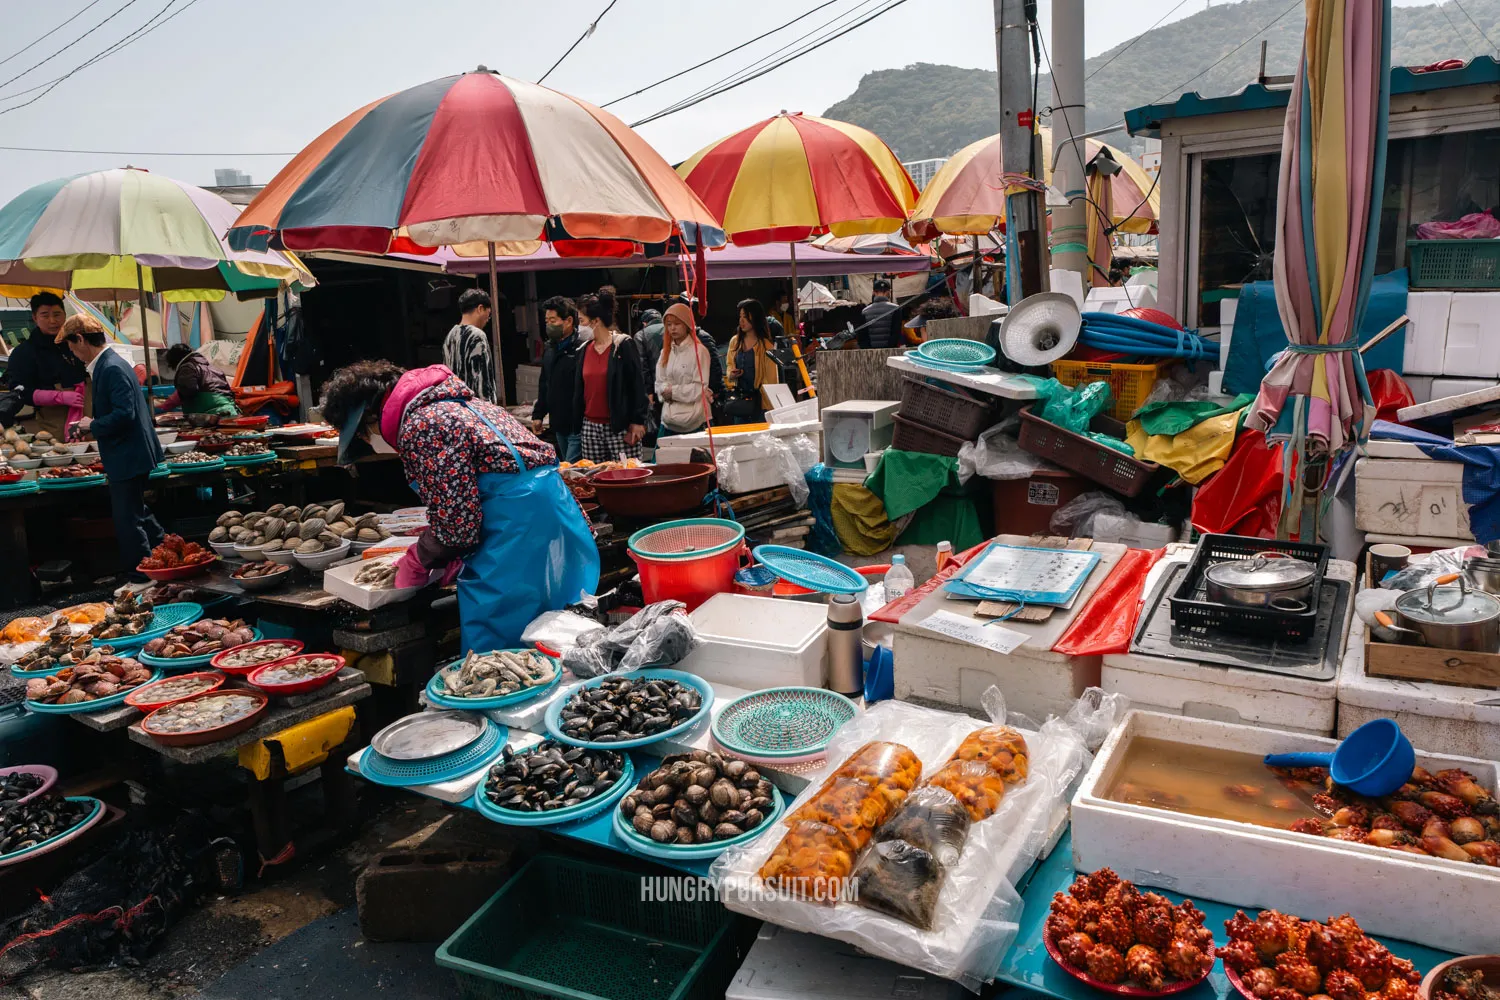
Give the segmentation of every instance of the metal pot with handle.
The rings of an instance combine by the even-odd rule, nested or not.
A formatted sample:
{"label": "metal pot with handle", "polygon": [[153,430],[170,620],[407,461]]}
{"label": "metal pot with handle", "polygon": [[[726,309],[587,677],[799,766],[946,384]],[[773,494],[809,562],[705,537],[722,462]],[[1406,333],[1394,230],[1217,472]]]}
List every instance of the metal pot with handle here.
{"label": "metal pot with handle", "polygon": [[[1493,653],[1500,649],[1500,599],[1484,592],[1469,589],[1467,579],[1460,574],[1450,574],[1438,578],[1426,587],[1404,593],[1395,603],[1396,621],[1391,623],[1389,613],[1379,612],[1376,617],[1381,629],[1397,641],[1462,651]],[[1448,585],[1456,580],[1458,587]]]}
{"label": "metal pot with handle", "polygon": [[1204,573],[1206,593],[1209,600],[1223,604],[1298,613],[1306,612],[1312,606],[1312,594],[1317,571],[1313,564],[1284,553],[1271,551],[1259,553],[1249,558],[1222,561],[1209,566]]}

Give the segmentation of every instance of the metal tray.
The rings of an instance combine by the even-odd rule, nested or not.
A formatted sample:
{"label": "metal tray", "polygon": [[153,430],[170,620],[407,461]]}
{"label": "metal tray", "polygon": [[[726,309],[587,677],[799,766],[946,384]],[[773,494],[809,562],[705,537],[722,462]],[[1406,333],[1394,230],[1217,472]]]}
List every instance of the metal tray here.
{"label": "metal tray", "polygon": [[482,736],[485,730],[485,720],[482,715],[458,711],[422,712],[402,718],[384,728],[373,737],[370,744],[374,751],[392,760],[412,761],[433,759],[463,749]]}

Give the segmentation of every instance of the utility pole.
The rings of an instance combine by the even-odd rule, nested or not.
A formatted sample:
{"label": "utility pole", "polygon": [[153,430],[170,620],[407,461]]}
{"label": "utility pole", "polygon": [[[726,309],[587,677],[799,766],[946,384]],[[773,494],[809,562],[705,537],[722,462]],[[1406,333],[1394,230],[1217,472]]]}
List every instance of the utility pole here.
{"label": "utility pole", "polygon": [[1054,207],[1050,218],[1053,266],[1078,272],[1086,289],[1092,284],[1088,239],[1088,206],[1084,163],[1087,159],[1086,141],[1079,137],[1085,132],[1084,30],[1085,0],[1052,0],[1051,53],[1052,97],[1051,130],[1053,142],[1053,184],[1068,201],[1067,207]]}
{"label": "utility pole", "polygon": [[1031,294],[1049,289],[1045,224],[1044,186],[1037,183],[1043,173],[1041,162],[1035,160],[1033,145],[1035,117],[1030,57],[1028,43],[1036,15],[1036,0],[993,0],[999,89],[1002,175],[998,180],[1006,189],[1006,257],[1007,299],[1012,307]]}

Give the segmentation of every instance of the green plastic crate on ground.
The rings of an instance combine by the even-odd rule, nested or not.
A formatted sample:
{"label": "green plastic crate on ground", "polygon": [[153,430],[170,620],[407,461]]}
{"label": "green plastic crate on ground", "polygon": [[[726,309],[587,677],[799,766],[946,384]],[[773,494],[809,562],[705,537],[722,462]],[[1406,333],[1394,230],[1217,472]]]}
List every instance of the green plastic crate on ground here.
{"label": "green plastic crate on ground", "polygon": [[1416,289],[1500,289],[1500,239],[1459,239],[1455,240],[1410,240],[1406,243],[1409,272],[1409,287]]}
{"label": "green plastic crate on ground", "polygon": [[528,863],[437,950],[436,963],[453,971],[463,1000],[718,1000],[722,997],[740,962],[729,913],[718,901],[666,902],[641,900],[641,874],[544,853]]}

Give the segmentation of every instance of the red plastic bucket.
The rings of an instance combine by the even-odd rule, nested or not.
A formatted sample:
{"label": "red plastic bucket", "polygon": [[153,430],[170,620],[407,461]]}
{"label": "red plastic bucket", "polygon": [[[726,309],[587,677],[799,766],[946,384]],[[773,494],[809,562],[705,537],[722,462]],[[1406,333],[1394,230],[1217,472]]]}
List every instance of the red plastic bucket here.
{"label": "red plastic bucket", "polygon": [[[772,596],[793,599],[808,599],[820,602],[826,599],[827,595],[778,578],[773,587]],[[890,564],[876,564],[862,567],[854,567],[855,571],[868,578],[873,582],[890,569]]]}
{"label": "red plastic bucket", "polygon": [[644,599],[648,604],[664,600],[681,600],[690,612],[716,594],[735,590],[734,575],[750,552],[745,545],[741,544],[725,551],[701,557],[680,557],[657,560],[629,551],[630,558],[638,565]]}

